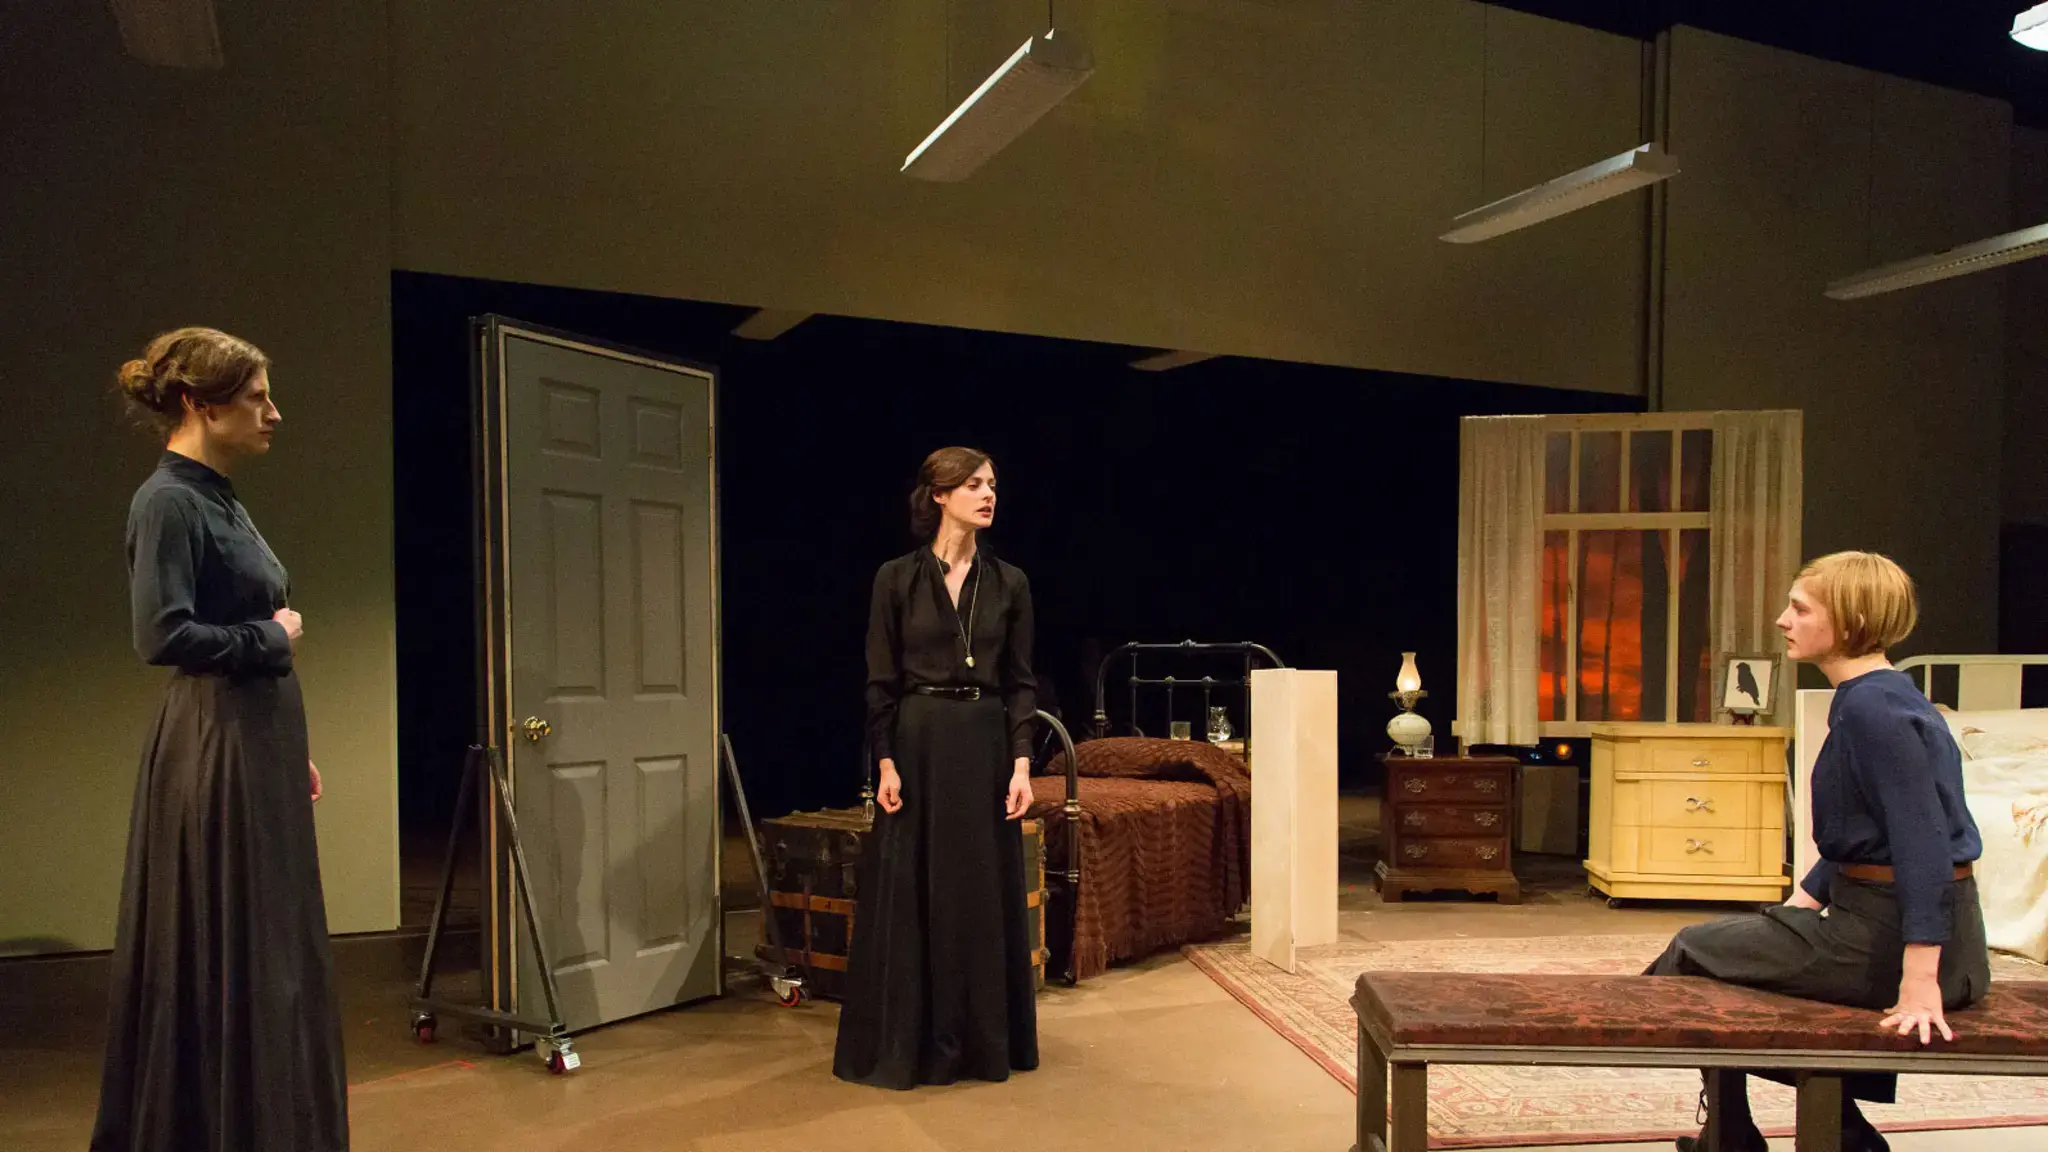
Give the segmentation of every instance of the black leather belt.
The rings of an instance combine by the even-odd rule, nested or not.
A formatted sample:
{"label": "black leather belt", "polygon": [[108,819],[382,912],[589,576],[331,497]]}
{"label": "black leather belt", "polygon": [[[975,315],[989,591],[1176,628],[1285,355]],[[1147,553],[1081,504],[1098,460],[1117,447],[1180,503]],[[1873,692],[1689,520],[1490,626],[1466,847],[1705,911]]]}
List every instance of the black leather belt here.
{"label": "black leather belt", "polygon": [[966,701],[978,701],[982,696],[982,689],[976,686],[952,686],[920,685],[912,689],[916,694],[943,699]]}

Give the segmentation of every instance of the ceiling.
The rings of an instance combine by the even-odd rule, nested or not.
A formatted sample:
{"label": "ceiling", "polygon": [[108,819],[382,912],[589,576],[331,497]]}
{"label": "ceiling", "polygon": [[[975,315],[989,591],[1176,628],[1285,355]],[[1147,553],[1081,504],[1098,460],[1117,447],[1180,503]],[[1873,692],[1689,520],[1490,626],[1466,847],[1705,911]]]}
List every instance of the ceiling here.
{"label": "ceiling", "polygon": [[1678,23],[1819,58],[2008,100],[2018,123],[2048,129],[2048,54],[2024,48],[2009,38],[2013,17],[2037,0],[1487,0],[1497,6],[1646,39]]}

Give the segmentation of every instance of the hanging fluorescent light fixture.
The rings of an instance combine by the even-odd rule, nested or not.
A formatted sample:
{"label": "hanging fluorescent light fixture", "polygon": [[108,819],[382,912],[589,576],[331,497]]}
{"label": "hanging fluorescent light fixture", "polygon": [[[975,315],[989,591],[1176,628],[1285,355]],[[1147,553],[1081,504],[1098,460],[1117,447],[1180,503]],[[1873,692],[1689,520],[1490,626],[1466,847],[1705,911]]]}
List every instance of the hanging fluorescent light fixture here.
{"label": "hanging fluorescent light fixture", "polygon": [[905,158],[901,171],[909,176],[941,183],[964,180],[995,154],[1017,138],[1093,74],[1093,55],[1070,33],[1062,35],[1050,30],[1025,42]]}
{"label": "hanging fluorescent light fixture", "polygon": [[213,0],[110,0],[124,51],[135,58],[151,65],[197,69],[220,69],[225,65]]}
{"label": "hanging fluorescent light fixture", "polygon": [[1940,252],[1905,260],[1836,280],[1827,286],[1824,295],[1835,300],[1858,299],[1981,271],[2048,254],[2048,224],[2041,224]]}
{"label": "hanging fluorescent light fixture", "polygon": [[2011,37],[2020,44],[2035,50],[2048,51],[2048,2],[2035,6],[2017,15],[2010,33]]}
{"label": "hanging fluorescent light fixture", "polygon": [[783,311],[763,308],[755,311],[732,330],[733,335],[752,340],[774,340],[810,318],[814,314],[807,312]]}
{"label": "hanging fluorescent light fixture", "polygon": [[1680,171],[1678,162],[1652,142],[1458,216],[1452,229],[1439,238],[1451,243],[1471,243],[1492,238],[1560,216],[1666,179]]}
{"label": "hanging fluorescent light fixture", "polygon": [[1168,350],[1132,361],[1129,366],[1138,370],[1154,372],[1166,371],[1214,359],[1219,354],[1182,350]]}

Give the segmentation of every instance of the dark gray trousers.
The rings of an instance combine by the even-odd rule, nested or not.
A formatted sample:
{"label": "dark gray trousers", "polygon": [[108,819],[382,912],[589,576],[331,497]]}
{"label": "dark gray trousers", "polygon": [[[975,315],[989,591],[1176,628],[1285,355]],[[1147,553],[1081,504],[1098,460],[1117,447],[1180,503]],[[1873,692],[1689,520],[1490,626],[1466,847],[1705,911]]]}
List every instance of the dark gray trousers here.
{"label": "dark gray trousers", "polygon": [[[1825,912],[1783,905],[1691,926],[1680,931],[1644,974],[1705,976],[1725,982],[1817,1001],[1882,1011],[1895,1005],[1902,973],[1903,948],[1897,903],[1892,886],[1836,877]],[[1984,998],[1990,983],[1988,948],[1976,884],[1973,878],[1954,882],[1951,892],[1951,934],[1941,951],[1938,976],[1945,1012],[1966,1007]],[[1845,1097],[1888,1104],[1895,1099],[1896,1075],[1857,1072],[1844,1077]],[[1791,1073],[1756,1069],[1754,1074],[1791,1084]]]}

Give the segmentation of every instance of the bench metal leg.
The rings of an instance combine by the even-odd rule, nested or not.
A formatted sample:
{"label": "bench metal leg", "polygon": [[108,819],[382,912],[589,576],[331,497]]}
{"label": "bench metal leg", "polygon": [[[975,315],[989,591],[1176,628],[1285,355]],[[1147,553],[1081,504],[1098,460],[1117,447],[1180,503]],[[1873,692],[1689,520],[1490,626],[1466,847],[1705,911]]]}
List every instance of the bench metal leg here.
{"label": "bench metal leg", "polygon": [[1843,1080],[1839,1074],[1823,1073],[1800,1073],[1797,1077],[1797,1091],[1795,1145],[1796,1152],[1841,1152],[1842,1144]]}
{"label": "bench metal leg", "polygon": [[1427,1148],[1428,1065],[1424,1063],[1397,1063],[1391,1067],[1390,1152],[1426,1152]]}
{"label": "bench metal leg", "polygon": [[1388,1118],[1388,1086],[1389,1068],[1385,1056],[1375,1045],[1365,1028],[1361,1025],[1358,1032],[1357,1096],[1356,1141],[1351,1152],[1387,1152]]}
{"label": "bench metal leg", "polygon": [[1729,1152],[1733,1147],[1724,1124],[1727,1116],[1749,1116],[1747,1096],[1747,1076],[1740,1070],[1715,1068],[1705,1070],[1705,1088],[1707,1116],[1700,1143],[1700,1152]]}

